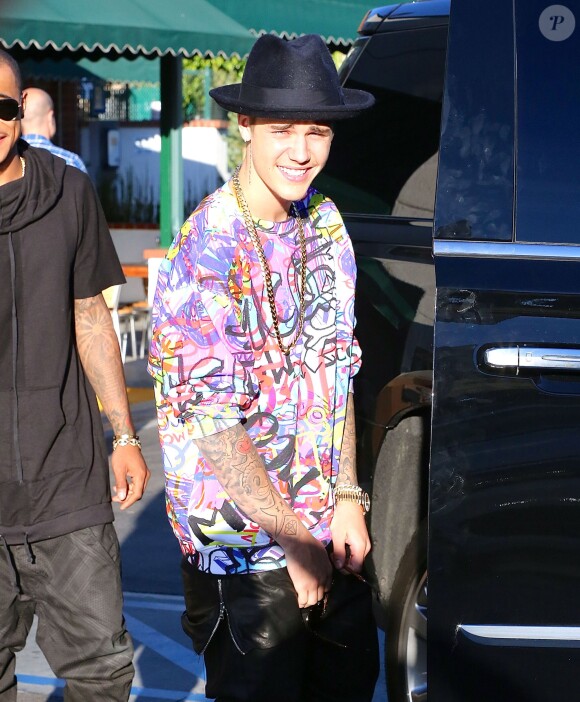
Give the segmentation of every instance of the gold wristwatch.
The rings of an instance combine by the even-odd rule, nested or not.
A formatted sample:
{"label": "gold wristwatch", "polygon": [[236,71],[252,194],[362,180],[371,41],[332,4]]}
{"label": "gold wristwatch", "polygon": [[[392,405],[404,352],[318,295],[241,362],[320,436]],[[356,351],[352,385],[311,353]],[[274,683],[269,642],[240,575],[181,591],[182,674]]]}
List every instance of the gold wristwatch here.
{"label": "gold wristwatch", "polygon": [[336,504],[341,501],[348,501],[360,505],[364,515],[370,511],[370,497],[368,493],[363,490],[360,486],[353,485],[347,484],[349,485],[340,485],[334,488],[333,493],[335,505]]}

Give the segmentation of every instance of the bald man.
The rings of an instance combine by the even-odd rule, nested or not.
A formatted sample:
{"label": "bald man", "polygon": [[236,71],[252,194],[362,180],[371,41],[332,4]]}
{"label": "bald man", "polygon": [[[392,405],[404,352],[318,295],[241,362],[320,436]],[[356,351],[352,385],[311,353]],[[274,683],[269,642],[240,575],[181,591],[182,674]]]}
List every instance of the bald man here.
{"label": "bald man", "polygon": [[32,146],[46,149],[55,155],[65,160],[67,164],[73,166],[86,173],[88,172],[81,158],[75,153],[57,146],[51,141],[56,132],[56,124],[53,101],[49,94],[42,89],[31,87],[25,90],[23,94],[24,100],[24,116],[21,121],[22,131],[22,137]]}

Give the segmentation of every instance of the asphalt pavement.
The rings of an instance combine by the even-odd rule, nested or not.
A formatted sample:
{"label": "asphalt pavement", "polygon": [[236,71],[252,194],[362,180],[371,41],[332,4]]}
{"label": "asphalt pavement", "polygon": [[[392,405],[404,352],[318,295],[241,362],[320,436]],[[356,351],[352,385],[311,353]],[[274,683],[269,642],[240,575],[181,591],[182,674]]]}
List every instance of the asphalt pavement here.
{"label": "asphalt pavement", "polygon": [[[145,702],[175,700],[186,702],[207,700],[204,694],[205,673],[202,659],[193,652],[190,641],[181,629],[180,618],[183,607],[180,576],[180,551],[165,514],[164,487],[152,386],[145,369],[145,361],[141,359],[124,364],[135,426],[142,442],[142,450],[152,475],[146,493],[141,501],[123,512],[116,508],[115,525],[121,545],[126,622],[135,644],[135,675],[130,702]],[[29,635],[26,648],[17,655],[18,702],[56,702],[62,699],[63,682],[55,677],[35,642],[35,625]],[[384,673],[382,669],[373,702],[386,702]],[[106,437],[111,451],[112,434],[108,422],[104,419]],[[379,631],[381,642],[384,635]]]}

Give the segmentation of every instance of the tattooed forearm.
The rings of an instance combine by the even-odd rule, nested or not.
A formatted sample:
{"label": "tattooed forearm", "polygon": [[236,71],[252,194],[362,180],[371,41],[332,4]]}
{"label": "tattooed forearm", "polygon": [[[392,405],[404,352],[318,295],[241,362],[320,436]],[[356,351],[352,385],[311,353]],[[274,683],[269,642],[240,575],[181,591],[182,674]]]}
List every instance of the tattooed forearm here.
{"label": "tattooed forearm", "polygon": [[295,514],[275,489],[268,476],[262,460],[249,436],[241,424],[208,437],[196,440],[197,445],[219,481],[230,497],[247,518],[256,523],[273,537],[277,541],[282,544],[286,537],[295,537],[303,527]]}
{"label": "tattooed forearm", "polygon": [[337,485],[344,485],[348,484],[357,485],[356,460],[356,434],[354,410],[354,399],[352,394],[349,394],[348,398],[344,433],[339,465],[339,472],[337,478]]}
{"label": "tattooed forearm", "polygon": [[111,314],[101,294],[91,298],[75,300],[75,330],[77,350],[85,372],[106,413],[115,434],[135,433],[130,416],[123,369],[117,337],[112,324]]}

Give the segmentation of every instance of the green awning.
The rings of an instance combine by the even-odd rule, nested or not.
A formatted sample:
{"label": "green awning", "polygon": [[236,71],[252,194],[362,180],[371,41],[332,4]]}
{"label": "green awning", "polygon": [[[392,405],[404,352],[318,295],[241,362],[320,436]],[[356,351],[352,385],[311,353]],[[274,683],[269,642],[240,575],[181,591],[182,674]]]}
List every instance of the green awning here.
{"label": "green awning", "polygon": [[168,54],[190,56],[195,54],[216,55],[247,54],[255,40],[247,29],[219,9],[219,2],[213,4],[207,0],[102,0],[93,3],[88,0],[2,0],[0,4],[0,44],[6,48],[63,50],[114,55],[162,56]]}
{"label": "green awning", "polygon": [[75,61],[69,58],[59,58],[56,53],[54,58],[26,58],[19,61],[21,72],[25,83],[37,80],[72,81],[86,80],[94,82],[122,82],[134,85],[158,85],[160,80],[159,63],[143,57],[139,57],[133,60],[122,58],[111,60],[104,58],[94,61],[85,58]]}
{"label": "green awning", "polygon": [[76,62],[70,59],[46,58],[37,59],[31,58],[26,58],[18,61],[21,71],[24,84],[39,80],[64,81],[71,81],[76,82],[84,79],[89,80],[99,79],[96,75],[82,67]]}
{"label": "green awning", "polygon": [[[242,25],[249,28],[256,35],[272,32],[287,38],[293,38],[303,34],[312,33],[321,35],[327,43],[346,46],[352,44],[357,36],[357,29],[366,12],[373,7],[381,5],[381,1],[374,4],[368,0],[209,0],[215,7],[219,7],[222,11]],[[388,5],[388,0],[383,3]]]}
{"label": "green awning", "polygon": [[139,57],[133,60],[126,59],[110,60],[104,58],[97,61],[92,61],[86,58],[79,60],[78,64],[80,68],[89,72],[96,76],[101,80],[105,82],[121,82],[135,84],[142,84],[155,85],[160,82],[160,72],[158,62],[149,60],[143,57]]}

